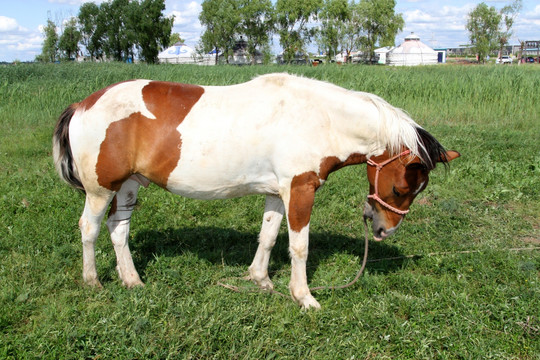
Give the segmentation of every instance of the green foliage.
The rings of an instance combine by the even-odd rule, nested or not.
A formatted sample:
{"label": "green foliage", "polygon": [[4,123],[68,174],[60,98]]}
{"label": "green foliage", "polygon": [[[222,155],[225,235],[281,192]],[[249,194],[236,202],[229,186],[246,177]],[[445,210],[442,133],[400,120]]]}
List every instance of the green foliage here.
{"label": "green foliage", "polygon": [[[266,52],[269,44],[270,38],[274,30],[275,15],[273,6],[270,0],[205,0],[202,4],[202,10],[199,18],[202,24],[206,27],[204,32],[201,37],[201,49],[205,52],[216,50],[222,51],[228,64],[235,43],[239,38],[245,36],[247,40],[247,52],[254,64],[259,51]],[[218,52],[216,51],[216,65],[218,62]]]}
{"label": "green foliage", "polygon": [[513,3],[502,8],[500,12],[503,21],[504,27],[500,25],[499,36],[498,34],[499,50],[500,58],[502,58],[503,53],[503,49],[512,35],[512,29],[515,19],[522,7],[522,0],[514,0]]}
{"label": "green foliage", "polygon": [[79,27],[80,25],[81,41],[83,45],[84,45],[92,60],[102,57],[103,52],[103,41],[102,37],[104,31],[103,26],[99,26],[100,12],[99,6],[92,2],[85,2],[80,6],[78,17]]}
{"label": "green foliage", "polygon": [[170,36],[174,20],[173,18],[166,18],[162,15],[165,8],[165,0],[143,0],[140,4],[139,10],[136,13],[136,26],[137,38],[140,50],[140,56],[142,60],[152,64],[158,62],[158,55],[161,49],[168,45],[170,41]]}
{"label": "green foliage", "polygon": [[499,40],[498,42],[499,28],[502,17],[500,13],[493,6],[489,7],[483,2],[479,4],[469,13],[466,27],[470,34],[469,35],[472,46],[478,56],[479,61],[485,62],[485,57],[494,50],[498,48]]}
{"label": "green foliage", "polygon": [[320,44],[326,49],[328,54],[333,56],[337,51],[338,46],[349,56],[353,50],[362,50],[366,60],[373,61],[375,46],[394,46],[397,33],[403,29],[404,23],[402,15],[395,13],[396,2],[392,0],[362,0],[358,2],[352,0],[348,3],[343,0],[328,0],[321,15],[323,20],[320,32]]}
{"label": "green foliage", "polygon": [[110,2],[103,2],[100,6],[99,26],[102,25],[104,37],[103,43],[104,51],[107,56],[117,61],[123,61],[134,58],[134,47],[137,41],[137,35],[136,26],[137,28],[138,3],[127,0],[113,0]]}
{"label": "green foliage", "polygon": [[177,43],[184,43],[185,41],[181,36],[179,33],[172,33],[169,39],[169,46],[172,46]]}
{"label": "green foliage", "polygon": [[[352,66],[286,67],[208,67],[175,65],[69,64],[23,64],[0,67],[0,310],[0,358],[137,359],[191,358],[234,359],[247,358],[378,359],[538,359],[539,350],[540,267],[540,155],[538,151],[539,122],[540,70],[534,66],[438,66],[406,68]],[[153,186],[140,190],[139,203],[132,219],[130,246],[146,287],[128,290],[117,281],[115,256],[104,225],[98,240],[96,255],[103,289],[90,289],[83,286],[80,236],[77,224],[85,198],[57,178],[51,158],[51,136],[55,121],[65,107],[114,82],[135,78],[146,78],[211,85],[226,85],[247,81],[260,73],[284,71],[327,81],[355,90],[374,92],[407,112],[446,146],[463,154],[446,169],[432,171],[429,185],[413,205],[397,234],[381,243],[371,242],[367,272],[354,287],[339,291],[322,291],[315,295],[324,309],[304,313],[290,300],[262,293],[235,293],[215,285],[220,279],[243,276],[254,254],[264,203],[263,196],[205,202],[181,198]],[[317,194],[311,227],[308,279],[311,286],[346,283],[356,274],[363,251],[362,204],[368,189],[364,165],[336,171]],[[290,269],[287,248],[287,231],[284,223],[270,262],[271,275],[278,290],[286,293]],[[227,279],[237,285],[254,287],[238,279]],[[509,248],[529,248],[525,251],[510,251]]]}
{"label": "green foliage", "polygon": [[158,60],[157,55],[168,44],[173,24],[173,18],[164,18],[165,0],[114,0],[103,2],[99,6],[92,2],[86,2],[81,5],[77,19],[70,19],[59,38],[54,24],[50,19],[45,30],[45,40],[42,52],[36,59],[43,62],[53,62],[59,59],[58,50],[62,51],[67,59],[74,58],[79,50],[79,43],[84,46],[91,59],[102,59],[104,55],[116,61],[123,61],[134,58],[136,54],[144,61],[155,64]]}
{"label": "green foliage", "polygon": [[58,48],[58,35],[56,30],[56,26],[52,20],[48,19],[46,25],[43,30],[45,37],[41,54],[36,57],[38,61],[43,62],[54,62],[59,59]]}
{"label": "green foliage", "polygon": [[369,57],[370,62],[374,57],[375,46],[394,46],[397,33],[403,29],[404,21],[401,14],[395,14],[396,0],[361,0],[359,6],[359,10],[362,15],[363,20],[362,27],[365,32],[365,36],[361,40],[362,45]]}
{"label": "green foliage", "polygon": [[320,48],[324,49],[327,55],[327,59],[329,60],[335,57],[338,52],[338,48],[340,44],[340,30],[342,31],[344,24],[351,18],[351,10],[347,1],[348,0],[326,0],[320,13],[319,18],[321,22],[321,26],[318,35],[318,43]]}
{"label": "green foliage", "polygon": [[71,60],[75,58],[79,49],[78,43],[82,39],[81,34],[77,29],[77,21],[74,17],[67,22],[67,23],[62,34],[59,39],[58,46],[59,50],[63,52],[67,60]]}
{"label": "green foliage", "polygon": [[284,58],[287,62],[291,60],[299,53],[306,54],[306,45],[315,34],[315,29],[306,27],[310,19],[317,16],[322,6],[322,0],[277,0],[276,5],[276,9],[277,27],[280,38],[280,43],[284,50]]}
{"label": "green foliage", "polygon": [[218,53],[220,49],[225,56],[227,63],[235,41],[235,36],[238,32],[241,19],[239,9],[239,2],[236,0],[204,0],[201,5],[202,10],[199,16],[200,23],[207,28],[201,37],[201,42],[206,53],[216,49],[216,65],[218,62]]}
{"label": "green foliage", "polygon": [[248,48],[248,52],[252,59],[252,63],[255,64],[255,59],[258,49],[264,50],[269,42],[275,27],[275,15],[273,6],[271,0],[240,0],[240,7],[239,7],[241,19],[240,24],[240,34],[246,35]]}

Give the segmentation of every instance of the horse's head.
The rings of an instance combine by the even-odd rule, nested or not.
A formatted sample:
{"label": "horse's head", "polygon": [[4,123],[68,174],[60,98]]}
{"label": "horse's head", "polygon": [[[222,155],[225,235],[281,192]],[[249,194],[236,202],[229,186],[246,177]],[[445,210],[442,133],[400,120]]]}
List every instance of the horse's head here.
{"label": "horse's head", "polygon": [[[415,197],[426,188],[429,178],[429,172],[433,169],[435,164],[428,166],[418,157],[411,154],[408,150],[391,158],[386,151],[381,155],[369,159],[367,173],[370,184],[370,194],[365,205],[364,216],[372,220],[372,227],[375,240],[379,241],[393,234],[400,225]],[[446,163],[460,156],[459,152],[451,151],[446,151],[437,157],[436,162],[442,162]]]}

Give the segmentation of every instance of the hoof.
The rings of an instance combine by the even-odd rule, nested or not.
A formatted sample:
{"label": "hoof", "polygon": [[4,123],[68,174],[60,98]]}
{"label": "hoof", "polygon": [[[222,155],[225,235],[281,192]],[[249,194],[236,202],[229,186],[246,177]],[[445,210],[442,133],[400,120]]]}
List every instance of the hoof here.
{"label": "hoof", "polygon": [[123,285],[127,288],[129,289],[137,287],[144,287],[145,285],[140,279],[137,281],[133,281],[127,282],[123,281]]}
{"label": "hoof", "polygon": [[99,289],[103,288],[102,284],[101,283],[97,278],[92,278],[94,279],[88,279],[84,281],[87,286]]}
{"label": "hoof", "polygon": [[257,277],[252,274],[251,275],[251,271],[250,271],[250,275],[247,276],[243,279],[251,281],[257,285],[262,289],[265,290],[273,290],[274,288],[273,282],[270,279],[267,274],[265,277]]}
{"label": "hoof", "polygon": [[322,307],[316,299],[313,296],[310,295],[306,296],[301,299],[295,299],[296,302],[300,305],[302,309],[319,309]]}
{"label": "hoof", "polygon": [[132,288],[140,286],[144,286],[144,284],[141,280],[138,273],[135,270],[133,271],[122,272],[119,266],[117,266],[116,269],[120,279],[121,280],[123,285],[128,288]]}

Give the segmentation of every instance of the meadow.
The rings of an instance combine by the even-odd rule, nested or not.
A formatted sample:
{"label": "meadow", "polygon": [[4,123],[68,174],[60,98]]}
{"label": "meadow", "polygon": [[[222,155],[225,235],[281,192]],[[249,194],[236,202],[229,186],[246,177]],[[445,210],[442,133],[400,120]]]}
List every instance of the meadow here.
{"label": "meadow", "polygon": [[[540,66],[442,66],[395,68],[374,66],[262,67],[205,67],[173,65],[81,64],[0,66],[0,359],[490,359],[540,359],[540,100]],[[104,225],[98,240],[96,253],[103,289],[87,288],[82,282],[82,253],[78,223],[84,201],[83,195],[60,182],[51,159],[51,136],[56,120],[65,107],[114,82],[138,78],[216,85],[240,83],[263,73],[284,71],[327,81],[347,88],[375,93],[403,109],[447,147],[463,154],[446,171],[442,166],[431,173],[429,187],[418,197],[397,234],[381,243],[370,242],[369,260],[365,273],[352,288],[321,291],[314,294],[323,307],[318,311],[302,311],[290,299],[259,292],[235,293],[216,284],[221,280],[252,289],[256,287],[238,279],[245,274],[255,252],[265,197],[257,196],[221,201],[196,201],[172,195],[152,185],[139,193],[139,203],[132,219],[130,245],[137,267],[146,286],[125,290],[115,273],[116,258]],[[344,284],[351,280],[360,266],[363,249],[362,209],[368,189],[364,164],[334,172],[317,195],[311,226],[308,278],[311,286]],[[285,222],[270,260],[271,275],[277,290],[286,293],[290,270]]]}

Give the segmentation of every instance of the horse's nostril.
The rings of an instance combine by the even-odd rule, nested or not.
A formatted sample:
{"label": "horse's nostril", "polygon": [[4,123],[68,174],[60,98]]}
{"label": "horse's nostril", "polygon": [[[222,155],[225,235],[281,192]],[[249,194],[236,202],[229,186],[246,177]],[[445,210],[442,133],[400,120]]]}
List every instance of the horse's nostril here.
{"label": "horse's nostril", "polygon": [[384,228],[380,227],[379,227],[376,232],[377,236],[380,237],[381,237],[384,232]]}

